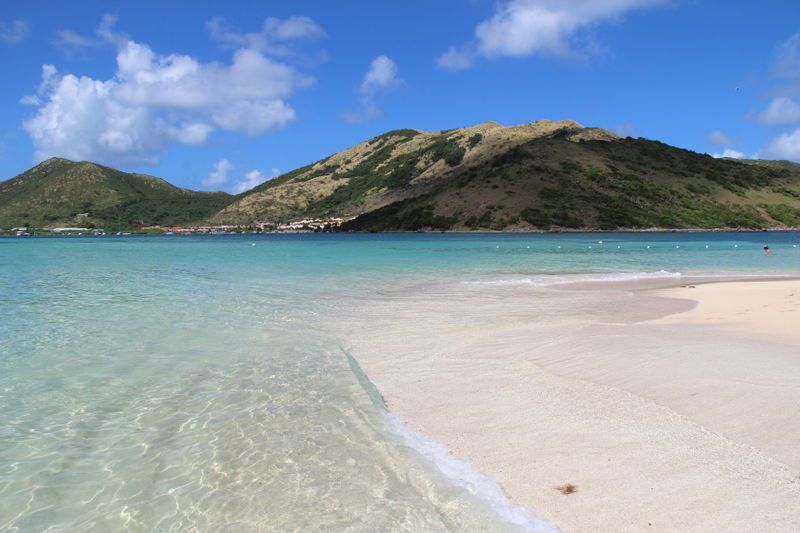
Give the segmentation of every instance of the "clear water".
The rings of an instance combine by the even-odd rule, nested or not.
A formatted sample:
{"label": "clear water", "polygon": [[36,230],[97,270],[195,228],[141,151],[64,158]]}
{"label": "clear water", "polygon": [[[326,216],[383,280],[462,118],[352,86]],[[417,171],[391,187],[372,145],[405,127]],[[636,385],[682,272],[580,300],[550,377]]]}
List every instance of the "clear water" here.
{"label": "clear water", "polygon": [[[437,444],[411,433],[381,405],[379,394],[345,351],[348,319],[378,301],[393,297],[413,317],[413,294],[437,286],[456,294],[465,283],[547,285],[572,281],[656,279],[669,283],[686,276],[800,276],[800,234],[772,233],[730,233],[485,235],[275,235],[0,238],[0,531],[550,531],[533,513],[507,502],[492,481],[446,454]],[[766,244],[776,252],[767,258],[761,249]]]}

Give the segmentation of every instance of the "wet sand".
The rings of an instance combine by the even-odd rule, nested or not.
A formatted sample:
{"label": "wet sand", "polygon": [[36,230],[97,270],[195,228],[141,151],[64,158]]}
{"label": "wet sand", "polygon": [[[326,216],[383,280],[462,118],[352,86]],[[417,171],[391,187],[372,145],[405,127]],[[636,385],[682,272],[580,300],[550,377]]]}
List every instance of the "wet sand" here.
{"label": "wet sand", "polygon": [[661,531],[762,531],[787,532],[800,530],[800,417],[800,336],[789,316],[797,312],[800,288],[798,280],[709,284],[655,291],[614,288],[569,290],[536,288],[525,291],[473,291],[468,294],[418,294],[372,309],[349,348],[386,399],[390,409],[415,430],[431,436],[499,482],[509,496],[566,532]]}

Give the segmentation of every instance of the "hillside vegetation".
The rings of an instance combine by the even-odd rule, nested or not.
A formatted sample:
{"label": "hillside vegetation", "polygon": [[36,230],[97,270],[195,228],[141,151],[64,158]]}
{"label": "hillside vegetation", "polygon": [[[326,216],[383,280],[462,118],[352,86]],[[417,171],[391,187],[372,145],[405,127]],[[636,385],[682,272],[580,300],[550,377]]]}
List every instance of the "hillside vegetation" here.
{"label": "hillside vegetation", "polygon": [[575,228],[599,229],[690,228],[751,228],[800,227],[800,171],[785,165],[764,165],[717,159],[643,139],[621,139],[611,142],[590,140],[576,143],[557,135],[525,143],[478,166],[463,171],[446,183],[425,194],[389,205],[351,221],[343,229],[364,231],[411,230],[429,226],[434,229],[481,229],[485,230]]}
{"label": "hillside vegetation", "polygon": [[145,175],[127,173],[89,162],[74,162],[64,159],[52,158],[14,178],[0,183],[0,229],[14,226],[37,227],[71,226],[107,229],[107,231],[151,225],[173,225],[201,222],[229,204],[234,197],[225,193],[199,192],[178,188],[161,179]]}
{"label": "hillside vegetation", "polygon": [[409,129],[391,131],[315,163],[280,176],[249,191],[216,217],[217,221],[237,219],[279,220],[303,216],[334,216],[353,217],[401,201],[427,194],[438,187],[444,187],[465,170],[478,167],[528,141],[561,132],[573,141],[596,139],[615,140],[617,135],[595,128],[585,128],[572,121],[553,122],[545,120],[510,128],[491,122],[471,127],[437,132],[425,132]]}
{"label": "hillside vegetation", "polygon": [[719,159],[645,139],[622,138],[600,128],[585,128],[574,121],[540,121],[508,128],[492,122],[459,129],[431,132],[409,129],[392,131],[271,180],[235,197],[222,193],[201,193],[176,188],[157,178],[121,172],[99,165],[54,159],[0,185],[0,227],[45,221],[64,223],[87,211],[96,224],[110,225],[119,217],[129,224],[179,224],[200,223],[249,225],[256,222],[279,223],[306,217],[340,217],[351,219],[340,228],[346,231],[492,230],[515,231],[558,229],[733,228],[800,228],[800,164],[783,161]]}
{"label": "hillside vegetation", "polygon": [[439,132],[398,129],[265,183],[248,192],[216,216],[216,220],[281,219],[304,216],[332,216],[357,217],[341,228],[353,231],[482,230],[612,229],[675,228],[751,228],[800,227],[800,165],[788,162],[718,159],[645,139],[622,139],[610,132],[569,121],[543,121],[507,128],[495,123]]}

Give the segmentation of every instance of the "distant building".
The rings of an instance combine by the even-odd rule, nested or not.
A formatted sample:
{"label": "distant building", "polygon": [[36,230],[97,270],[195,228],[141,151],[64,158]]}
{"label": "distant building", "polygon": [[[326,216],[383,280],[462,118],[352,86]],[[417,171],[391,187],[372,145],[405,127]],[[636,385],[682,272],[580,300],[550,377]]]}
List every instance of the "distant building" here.
{"label": "distant building", "polygon": [[[326,217],[322,218],[309,218],[276,225],[275,228],[279,231],[286,231],[319,230],[327,227],[334,228],[339,226],[344,222],[351,219],[346,219],[339,217]],[[262,228],[273,225],[272,223],[262,222],[258,222],[255,226]]]}

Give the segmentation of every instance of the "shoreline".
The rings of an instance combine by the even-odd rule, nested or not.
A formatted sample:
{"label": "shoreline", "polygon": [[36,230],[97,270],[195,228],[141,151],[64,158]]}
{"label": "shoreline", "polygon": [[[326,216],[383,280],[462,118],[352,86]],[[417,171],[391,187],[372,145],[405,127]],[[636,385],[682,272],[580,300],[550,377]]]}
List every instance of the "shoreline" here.
{"label": "shoreline", "polygon": [[338,231],[330,233],[347,234],[345,233],[362,234],[376,233],[381,234],[413,234],[417,233],[428,234],[494,234],[562,234],[585,233],[589,234],[602,233],[610,234],[619,233],[782,233],[800,233],[800,227],[776,227],[762,228],[661,228],[657,227],[647,228],[627,228],[605,229],[578,228],[540,229],[483,230],[470,230],[466,229],[450,230],[433,230],[383,231],[379,232],[361,231]]}
{"label": "shoreline", "polygon": [[[310,233],[323,234],[327,233],[338,234],[434,234],[480,234],[499,235],[503,234],[520,235],[529,234],[533,235],[548,234],[589,234],[644,233],[664,234],[675,233],[681,234],[692,233],[800,233],[800,227],[737,228],[628,228],[606,229],[576,228],[565,228],[545,230],[541,229],[484,230],[439,230],[385,231],[378,232],[362,231],[323,231],[303,230],[281,231],[262,231],[258,232],[236,231],[229,233],[246,235],[259,234],[267,235],[274,234],[287,234]],[[25,235],[16,234],[14,230],[0,230],[0,237],[65,236],[74,236],[80,234],[63,231],[45,231],[47,228],[33,228],[31,234]],[[146,231],[131,229],[129,233],[135,235],[162,235],[166,232]],[[205,235],[211,232],[199,231],[177,231],[173,234]],[[84,231],[83,236],[89,236],[88,232],[95,232],[94,228],[79,228]],[[115,233],[101,233],[107,236],[115,236]]]}
{"label": "shoreline", "polygon": [[767,228],[626,228],[608,229],[564,228],[554,230],[532,229],[506,230],[468,230],[464,229],[454,230],[434,230],[382,231],[378,232],[364,231],[352,231],[318,232],[321,233],[352,234],[461,234],[465,235],[476,234],[500,235],[505,234],[515,235],[568,234],[595,234],[642,233],[662,234],[677,233],[681,234],[692,233],[795,233],[800,234],[800,227],[771,227]]}
{"label": "shoreline", "polygon": [[[673,303],[703,293],[696,288],[672,287],[621,296],[619,290],[578,291],[589,302],[611,297],[642,300],[640,307],[661,306],[663,316],[604,321],[602,316],[540,326],[527,323],[493,323],[481,331],[453,330],[453,324],[443,324],[446,336],[432,340],[423,335],[391,340],[378,340],[355,348],[354,353],[395,414],[411,428],[444,444],[455,457],[462,458],[498,482],[511,499],[566,532],[623,531],[796,531],[800,525],[800,454],[792,451],[800,420],[790,415],[800,398],[800,359],[794,356],[797,346],[747,336],[739,327],[734,333],[699,322],[694,314],[704,307],[702,302],[690,310]],[[706,285],[751,284],[793,283],[800,287],[800,279],[771,281],[719,282]],[[772,420],[760,420],[766,409],[774,410]],[[556,288],[545,288],[549,295],[560,291]]]}

